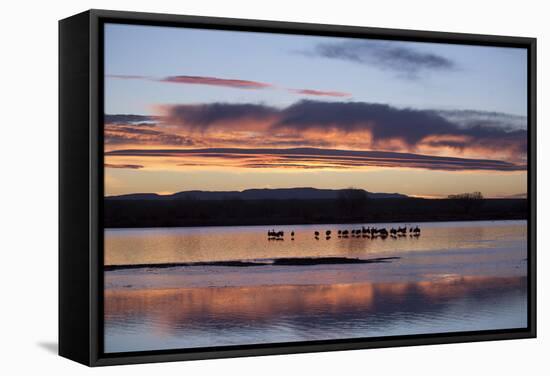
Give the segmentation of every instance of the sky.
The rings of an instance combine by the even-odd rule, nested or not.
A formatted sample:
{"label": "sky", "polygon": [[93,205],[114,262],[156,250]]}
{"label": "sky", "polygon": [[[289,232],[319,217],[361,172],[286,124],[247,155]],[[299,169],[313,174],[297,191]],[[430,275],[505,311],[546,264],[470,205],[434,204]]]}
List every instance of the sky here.
{"label": "sky", "polygon": [[361,188],[373,192],[397,192],[413,196],[438,198],[457,193],[481,191],[485,197],[516,197],[525,195],[527,188],[527,53],[526,49],[244,32],[117,24],[106,24],[105,29],[105,139],[105,195],[152,192],[166,194],[188,190],[241,190],[252,188],[314,187],[319,188]]}

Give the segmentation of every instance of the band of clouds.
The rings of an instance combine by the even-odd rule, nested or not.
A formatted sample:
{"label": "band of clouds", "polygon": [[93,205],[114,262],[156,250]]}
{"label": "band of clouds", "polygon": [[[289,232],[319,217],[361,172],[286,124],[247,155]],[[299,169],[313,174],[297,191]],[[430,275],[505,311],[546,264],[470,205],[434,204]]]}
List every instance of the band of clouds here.
{"label": "band of clouds", "polygon": [[[381,167],[404,167],[451,171],[468,170],[519,171],[526,169],[527,132],[520,123],[527,119],[508,114],[473,111],[445,111],[398,108],[384,104],[360,102],[333,102],[303,100],[286,107],[280,108],[259,104],[219,103],[172,105],[162,106],[160,115],[153,116],[125,114],[105,115],[105,144],[126,149],[109,151],[104,154],[109,157],[163,157],[178,158],[170,163],[188,166],[228,166],[246,168],[349,168],[370,166]],[[419,147],[452,148],[461,151],[474,148],[502,155],[503,151],[513,156],[508,162],[489,158],[493,153],[483,153],[488,159],[455,158],[413,152]],[[128,149],[129,145],[137,145],[195,148],[191,149],[148,150]],[[139,165],[130,166],[132,162],[112,164],[108,168],[141,168],[146,164],[140,159]],[[363,152],[352,146],[347,139],[361,139],[366,136]],[[399,150],[385,149],[384,145],[398,140]],[[231,141],[215,138],[237,132]],[[335,150],[335,144],[343,144],[354,150]],[[240,144],[250,145],[251,149],[228,149]],[[324,137],[335,132],[338,136]]]}
{"label": "band of clouds", "polygon": [[335,97],[350,97],[351,93],[330,90],[329,91],[305,88],[301,89],[289,88],[280,88],[273,84],[256,81],[240,79],[234,79],[214,77],[204,76],[192,76],[186,75],[170,76],[159,78],[136,75],[107,75],[107,77],[117,79],[145,80],[168,83],[179,84],[204,85],[238,89],[259,90],[268,89],[281,90],[300,95]]}
{"label": "band of clouds", "polygon": [[163,107],[166,122],[194,131],[206,132],[211,126],[220,129],[234,129],[236,123],[264,124],[263,135],[267,137],[282,131],[290,131],[298,134],[302,132],[312,130],[322,132],[333,130],[345,133],[369,133],[373,147],[385,141],[397,140],[410,150],[421,144],[434,147],[446,147],[458,150],[464,150],[476,147],[495,151],[504,150],[519,157],[527,153],[527,131],[523,129],[511,129],[491,123],[475,122],[468,126],[451,121],[436,111],[405,108],[398,108],[384,104],[360,102],[333,102],[302,100],[284,108],[273,107],[261,104],[242,104],[214,103],[194,105],[172,105]]}
{"label": "band of clouds", "polygon": [[[216,164],[226,166],[248,168],[334,168],[379,167],[419,168],[433,170],[458,171],[483,170],[498,171],[520,171],[525,170],[525,166],[503,161],[484,159],[475,159],[422,155],[411,153],[404,153],[380,151],[361,151],[326,149],[310,148],[293,148],[289,149],[269,148],[207,148],[205,149],[135,149],[107,151],[105,155],[111,157],[152,157],[175,158],[181,159],[180,166],[210,165],[207,160],[211,158],[216,160]],[[203,163],[196,163],[198,159]]]}

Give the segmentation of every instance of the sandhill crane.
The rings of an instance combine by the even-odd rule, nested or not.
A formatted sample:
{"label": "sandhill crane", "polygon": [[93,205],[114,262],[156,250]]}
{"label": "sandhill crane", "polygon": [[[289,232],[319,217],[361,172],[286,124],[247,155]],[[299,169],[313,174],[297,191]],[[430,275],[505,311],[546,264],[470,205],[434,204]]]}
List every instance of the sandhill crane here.
{"label": "sandhill crane", "polygon": [[276,231],[273,229],[267,232],[268,238],[268,240],[284,240],[284,231]]}

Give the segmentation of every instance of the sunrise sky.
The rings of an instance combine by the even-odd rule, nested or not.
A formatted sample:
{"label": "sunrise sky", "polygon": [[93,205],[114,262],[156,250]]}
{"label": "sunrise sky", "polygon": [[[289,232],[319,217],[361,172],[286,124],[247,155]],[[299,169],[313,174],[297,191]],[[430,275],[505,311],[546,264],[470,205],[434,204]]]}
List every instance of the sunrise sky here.
{"label": "sunrise sky", "polygon": [[105,32],[105,195],[145,192],[168,193],[189,190],[241,190],[249,188],[315,187],[320,188],[361,188],[375,192],[397,192],[413,196],[440,197],[460,192],[480,191],[487,197],[521,196],[526,193],[527,105],[527,51],[522,49],[237,32],[128,25],[106,24]]}

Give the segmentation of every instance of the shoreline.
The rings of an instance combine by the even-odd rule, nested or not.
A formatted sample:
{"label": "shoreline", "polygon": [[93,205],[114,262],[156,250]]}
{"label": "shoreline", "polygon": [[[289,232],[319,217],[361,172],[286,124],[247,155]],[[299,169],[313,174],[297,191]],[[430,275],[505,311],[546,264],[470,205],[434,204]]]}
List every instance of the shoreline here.
{"label": "shoreline", "polygon": [[399,224],[434,223],[487,222],[523,221],[528,221],[528,218],[524,217],[520,217],[516,218],[500,218],[456,219],[439,219],[403,220],[390,220],[368,221],[342,221],[310,222],[296,222],[257,224],[216,224],[194,225],[169,225],[147,226],[143,227],[139,226],[120,227],[118,226],[104,226],[103,230],[134,229],[147,229],[178,228],[199,228],[206,227],[210,228],[217,227],[254,227],[277,226],[306,226],[311,225],[328,226],[332,225],[336,226],[343,225],[365,225],[390,224],[395,225]]}
{"label": "shoreline", "polygon": [[367,259],[340,257],[291,257],[287,258],[282,258],[258,260],[237,260],[215,261],[205,261],[181,263],[166,263],[144,264],[131,264],[109,265],[104,265],[102,270],[107,271],[131,269],[158,269],[182,267],[207,266],[236,267],[250,267],[273,266],[302,266],[325,265],[358,264],[385,263],[400,259],[402,257],[382,257]]}
{"label": "shoreline", "polygon": [[242,226],[259,225],[270,226],[331,223],[338,224],[419,222],[473,221],[494,220],[524,220],[528,218],[528,199],[493,199],[471,200],[433,199],[407,198],[386,198],[384,199],[370,199],[363,202],[343,202],[337,199],[319,200],[254,200],[244,201],[234,200],[208,201],[176,200],[126,200],[104,199],[104,215],[103,220],[105,228],[189,227],[226,226]]}

